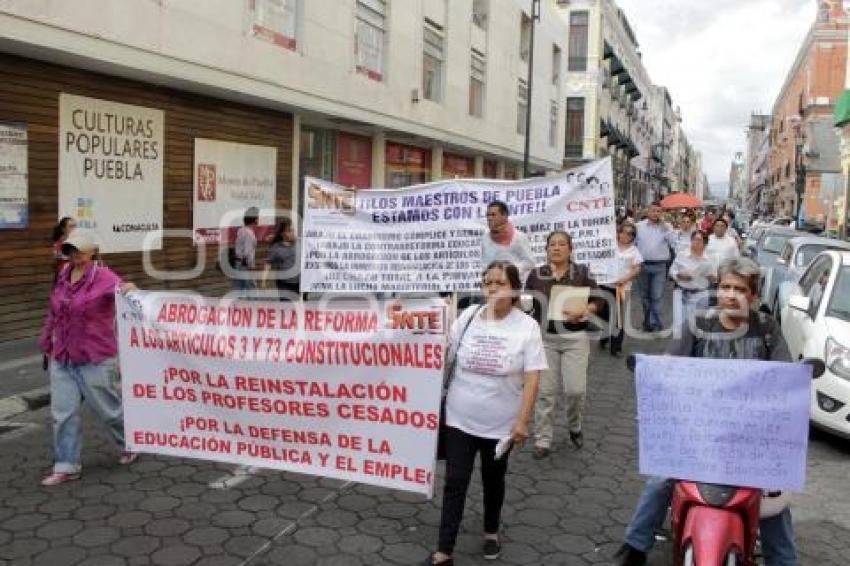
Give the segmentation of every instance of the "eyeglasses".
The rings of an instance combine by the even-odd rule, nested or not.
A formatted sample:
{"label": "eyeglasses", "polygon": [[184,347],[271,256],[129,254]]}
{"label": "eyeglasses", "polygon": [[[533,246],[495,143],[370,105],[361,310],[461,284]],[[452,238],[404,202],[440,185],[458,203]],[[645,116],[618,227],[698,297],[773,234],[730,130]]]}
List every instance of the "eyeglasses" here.
{"label": "eyeglasses", "polygon": [[629,236],[634,237],[636,236],[636,232],[628,230],[623,230],[625,231],[621,231],[621,233],[626,235]]}

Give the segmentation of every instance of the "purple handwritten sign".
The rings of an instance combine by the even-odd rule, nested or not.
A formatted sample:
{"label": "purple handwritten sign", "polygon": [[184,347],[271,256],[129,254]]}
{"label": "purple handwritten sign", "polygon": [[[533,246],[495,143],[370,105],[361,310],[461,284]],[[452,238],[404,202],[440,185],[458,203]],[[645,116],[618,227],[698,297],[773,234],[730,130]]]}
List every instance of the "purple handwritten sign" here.
{"label": "purple handwritten sign", "polygon": [[721,484],[796,491],[804,490],[808,440],[811,369],[801,364],[744,360],[728,360],[638,355],[636,376],[639,429],[639,469],[641,474]]}

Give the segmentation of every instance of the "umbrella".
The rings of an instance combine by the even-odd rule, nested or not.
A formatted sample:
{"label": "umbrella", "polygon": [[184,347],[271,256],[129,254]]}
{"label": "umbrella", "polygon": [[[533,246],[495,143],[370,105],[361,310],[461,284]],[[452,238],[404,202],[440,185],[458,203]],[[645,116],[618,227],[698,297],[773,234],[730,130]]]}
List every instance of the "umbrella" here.
{"label": "umbrella", "polygon": [[662,199],[660,203],[661,207],[667,209],[690,208],[699,208],[704,206],[703,202],[694,196],[686,193],[673,193]]}

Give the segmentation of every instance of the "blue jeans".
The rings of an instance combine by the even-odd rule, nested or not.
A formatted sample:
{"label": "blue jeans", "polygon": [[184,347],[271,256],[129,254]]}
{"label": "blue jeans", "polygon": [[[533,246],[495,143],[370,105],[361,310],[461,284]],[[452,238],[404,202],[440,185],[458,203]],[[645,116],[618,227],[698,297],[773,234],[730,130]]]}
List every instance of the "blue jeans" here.
{"label": "blue jeans", "polygon": [[643,329],[647,331],[660,331],[663,327],[661,313],[662,303],[667,276],[666,261],[646,262],[642,264],[638,280],[638,288],[641,298],[644,318],[643,323]]}
{"label": "blue jeans", "polygon": [[[666,517],[668,508],[671,503],[675,480],[656,477],[651,477],[647,481],[645,488],[640,497],[634,514],[626,530],[626,543],[638,550],[649,553],[655,541],[655,531],[661,527]],[[762,547],[766,566],[798,566],[790,508],[786,508],[780,515],[761,520],[760,525]]]}
{"label": "blue jeans", "polygon": [[119,448],[124,449],[124,432],[123,411],[116,358],[110,358],[99,363],[87,364],[65,364],[51,359],[50,368],[51,412],[53,421],[54,445],[54,473],[78,473],[81,468],[81,406],[83,401],[107,428]]}

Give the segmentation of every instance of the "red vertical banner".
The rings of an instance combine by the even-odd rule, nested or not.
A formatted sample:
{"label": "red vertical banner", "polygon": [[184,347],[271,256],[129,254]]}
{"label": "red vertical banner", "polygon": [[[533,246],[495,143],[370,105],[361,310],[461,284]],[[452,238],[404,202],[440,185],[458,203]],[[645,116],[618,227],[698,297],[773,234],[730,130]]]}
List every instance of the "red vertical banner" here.
{"label": "red vertical banner", "polygon": [[448,179],[455,178],[474,178],[474,159],[470,157],[444,152],[443,157],[443,177]]}
{"label": "red vertical banner", "polygon": [[365,189],[372,186],[372,143],[370,138],[363,136],[340,132],[337,135],[336,167],[337,171],[337,182],[342,185],[359,189]]}

